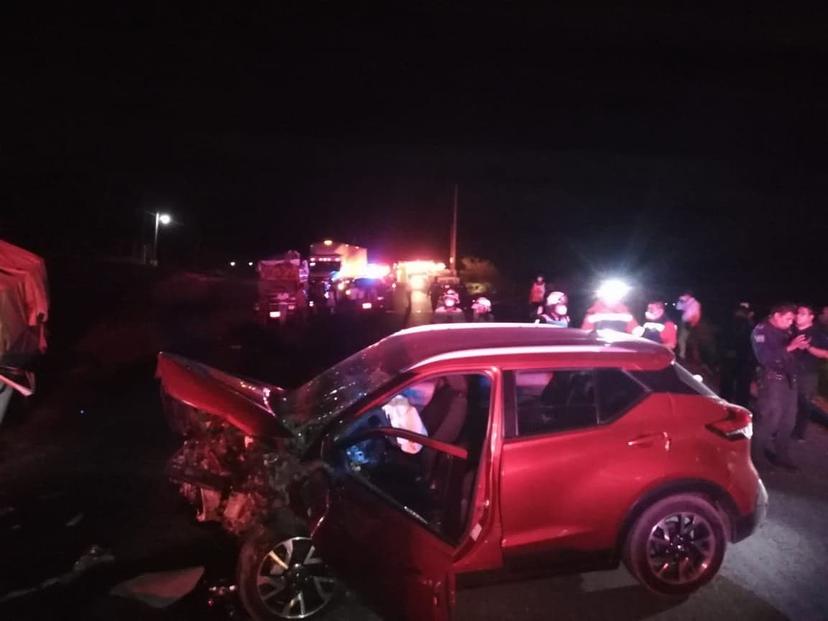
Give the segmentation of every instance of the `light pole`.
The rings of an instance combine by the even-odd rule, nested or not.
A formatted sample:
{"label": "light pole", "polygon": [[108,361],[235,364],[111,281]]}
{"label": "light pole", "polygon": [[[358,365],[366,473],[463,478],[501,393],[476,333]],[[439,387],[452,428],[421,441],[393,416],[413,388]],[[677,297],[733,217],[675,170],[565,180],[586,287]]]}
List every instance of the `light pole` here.
{"label": "light pole", "polygon": [[169,214],[156,211],[154,214],[155,216],[154,238],[153,247],[153,264],[157,266],[158,264],[158,245],[159,225],[167,226],[173,221]]}

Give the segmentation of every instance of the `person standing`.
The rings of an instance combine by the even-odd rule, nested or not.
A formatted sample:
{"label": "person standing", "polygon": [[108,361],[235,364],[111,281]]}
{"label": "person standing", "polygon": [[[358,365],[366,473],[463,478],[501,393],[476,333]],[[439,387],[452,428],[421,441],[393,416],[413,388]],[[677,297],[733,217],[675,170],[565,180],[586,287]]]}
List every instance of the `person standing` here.
{"label": "person standing", "polygon": [[821,328],[823,332],[828,333],[828,305],[821,306],[820,312],[818,318],[818,324]]}
{"label": "person standing", "polygon": [[546,294],[546,283],[543,275],[538,275],[530,288],[529,299],[529,310],[530,320],[534,320],[537,315],[541,314]]}
{"label": "person standing", "polygon": [[793,332],[794,336],[804,336],[807,346],[794,352],[796,365],[798,398],[796,422],[792,435],[795,440],[804,441],[807,427],[813,407],[812,402],[817,393],[819,377],[819,365],[821,360],[828,359],[828,335],[814,324],[814,309],[811,305],[801,304],[797,307]]}
{"label": "person standing", "polygon": [[544,308],[544,312],[538,315],[535,323],[551,325],[557,327],[568,328],[570,321],[568,314],[568,298],[566,294],[560,291],[553,291],[547,296]]}
{"label": "person standing", "polygon": [[623,300],[631,290],[630,286],[619,280],[611,279],[603,282],[596,292],[596,300],[587,310],[580,329],[592,331],[597,330],[608,330],[631,333],[638,327],[638,323]]}
{"label": "person standing", "polygon": [[701,322],[702,310],[701,305],[691,292],[687,291],[681,295],[676,303],[676,309],[682,312],[681,323],[679,327],[678,344],[678,354],[681,359],[687,359],[687,342],[691,331]]}
{"label": "person standing", "polygon": [[647,309],[645,313],[645,321],[643,325],[637,327],[633,330],[633,334],[663,345],[672,351],[675,350],[677,342],[677,327],[675,323],[669,319],[665,311],[665,303],[660,300],[655,300],[648,303]]}
{"label": "person standing", "polygon": [[751,345],[751,334],[754,327],[753,310],[748,302],[740,302],[733,312],[732,318],[723,334],[720,379],[720,396],[726,400],[731,401],[746,408],[750,408],[750,387],[755,375],[756,362]]}
{"label": "person standing", "polygon": [[792,304],[782,303],[774,306],[768,318],[756,326],[751,333],[751,343],[758,362],[761,367],[758,402],[759,419],[753,444],[755,462],[759,462],[762,455],[772,464],[791,471],[798,469],[791,459],[789,450],[792,432],[796,421],[797,393],[794,352],[808,346],[804,334],[792,338],[790,331],[797,307]]}

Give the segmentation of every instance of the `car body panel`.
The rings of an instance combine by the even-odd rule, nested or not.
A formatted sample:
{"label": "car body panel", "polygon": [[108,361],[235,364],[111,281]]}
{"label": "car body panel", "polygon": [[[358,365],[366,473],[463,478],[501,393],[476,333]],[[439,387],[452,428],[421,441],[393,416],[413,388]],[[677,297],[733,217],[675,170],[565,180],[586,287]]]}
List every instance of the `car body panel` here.
{"label": "car body panel", "polygon": [[[452,564],[457,548],[431,531],[408,510],[401,510],[381,492],[347,473],[328,478],[324,512],[311,523],[312,538],[324,559],[350,584],[364,594],[378,610],[410,620],[443,621],[449,620],[454,590]],[[423,446],[443,451],[446,447],[441,443],[420,437]],[[390,434],[408,438],[417,435],[394,429]]]}
{"label": "car body panel", "polygon": [[705,426],[725,418],[728,407],[734,407],[721,399],[688,395],[670,395],[674,402],[675,419],[673,437],[673,462],[678,465],[676,475],[680,472],[692,472],[695,478],[714,482],[727,492],[741,515],[754,511],[760,484],[760,479],[751,459],[749,441],[745,439],[729,440],[714,434]]}
{"label": "car body panel", "polygon": [[269,404],[269,397],[284,392],[281,388],[264,383],[235,377],[203,364],[175,355],[162,352],[158,356],[156,376],[160,379],[163,391],[171,397],[194,408],[225,419],[248,435],[257,437],[286,436],[290,434],[284,423],[278,419]]}
{"label": "car body panel", "polygon": [[647,487],[668,477],[669,439],[667,432],[671,407],[669,398],[662,395],[651,395],[613,423],[589,428],[507,440],[503,446],[501,508],[503,523],[503,553],[507,561],[520,561],[547,555],[552,562],[556,553],[591,552],[612,549],[626,510]]}

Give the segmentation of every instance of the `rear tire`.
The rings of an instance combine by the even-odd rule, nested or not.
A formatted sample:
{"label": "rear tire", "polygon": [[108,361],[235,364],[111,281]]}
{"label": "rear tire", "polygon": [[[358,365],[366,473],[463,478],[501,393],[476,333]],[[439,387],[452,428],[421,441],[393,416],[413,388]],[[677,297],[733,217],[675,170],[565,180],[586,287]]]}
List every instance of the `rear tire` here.
{"label": "rear tire", "polygon": [[686,494],[673,496],[658,501],[649,507],[637,518],[628,535],[623,552],[623,560],[630,573],[648,589],[657,594],[672,596],[686,596],[710,581],[717,573],[723,560],[726,546],[725,528],[718,512],[707,500],[699,496]]}
{"label": "rear tire", "polygon": [[280,621],[292,619],[322,618],[333,607],[342,590],[340,583],[317,555],[311,540],[297,529],[281,526],[260,527],[248,536],[241,547],[237,568],[237,579],[239,596],[246,610],[255,621]]}

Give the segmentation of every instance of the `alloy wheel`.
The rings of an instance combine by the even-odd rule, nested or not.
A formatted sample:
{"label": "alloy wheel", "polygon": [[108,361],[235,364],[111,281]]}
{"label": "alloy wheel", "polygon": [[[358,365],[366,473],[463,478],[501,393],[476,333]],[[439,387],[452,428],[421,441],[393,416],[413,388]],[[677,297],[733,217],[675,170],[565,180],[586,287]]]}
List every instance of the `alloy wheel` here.
{"label": "alloy wheel", "polygon": [[716,554],[717,541],[712,526],[704,516],[693,512],[672,513],[663,518],[651,529],[647,544],[648,562],[653,573],[661,580],[668,583],[678,585],[690,583],[699,579],[710,568]]}
{"label": "alloy wheel", "polygon": [[304,619],[318,612],[330,602],[336,592],[337,582],[327,566],[317,554],[312,541],[306,537],[294,537],[277,542],[262,559],[257,572],[257,590],[262,603],[270,612],[283,619]]}

